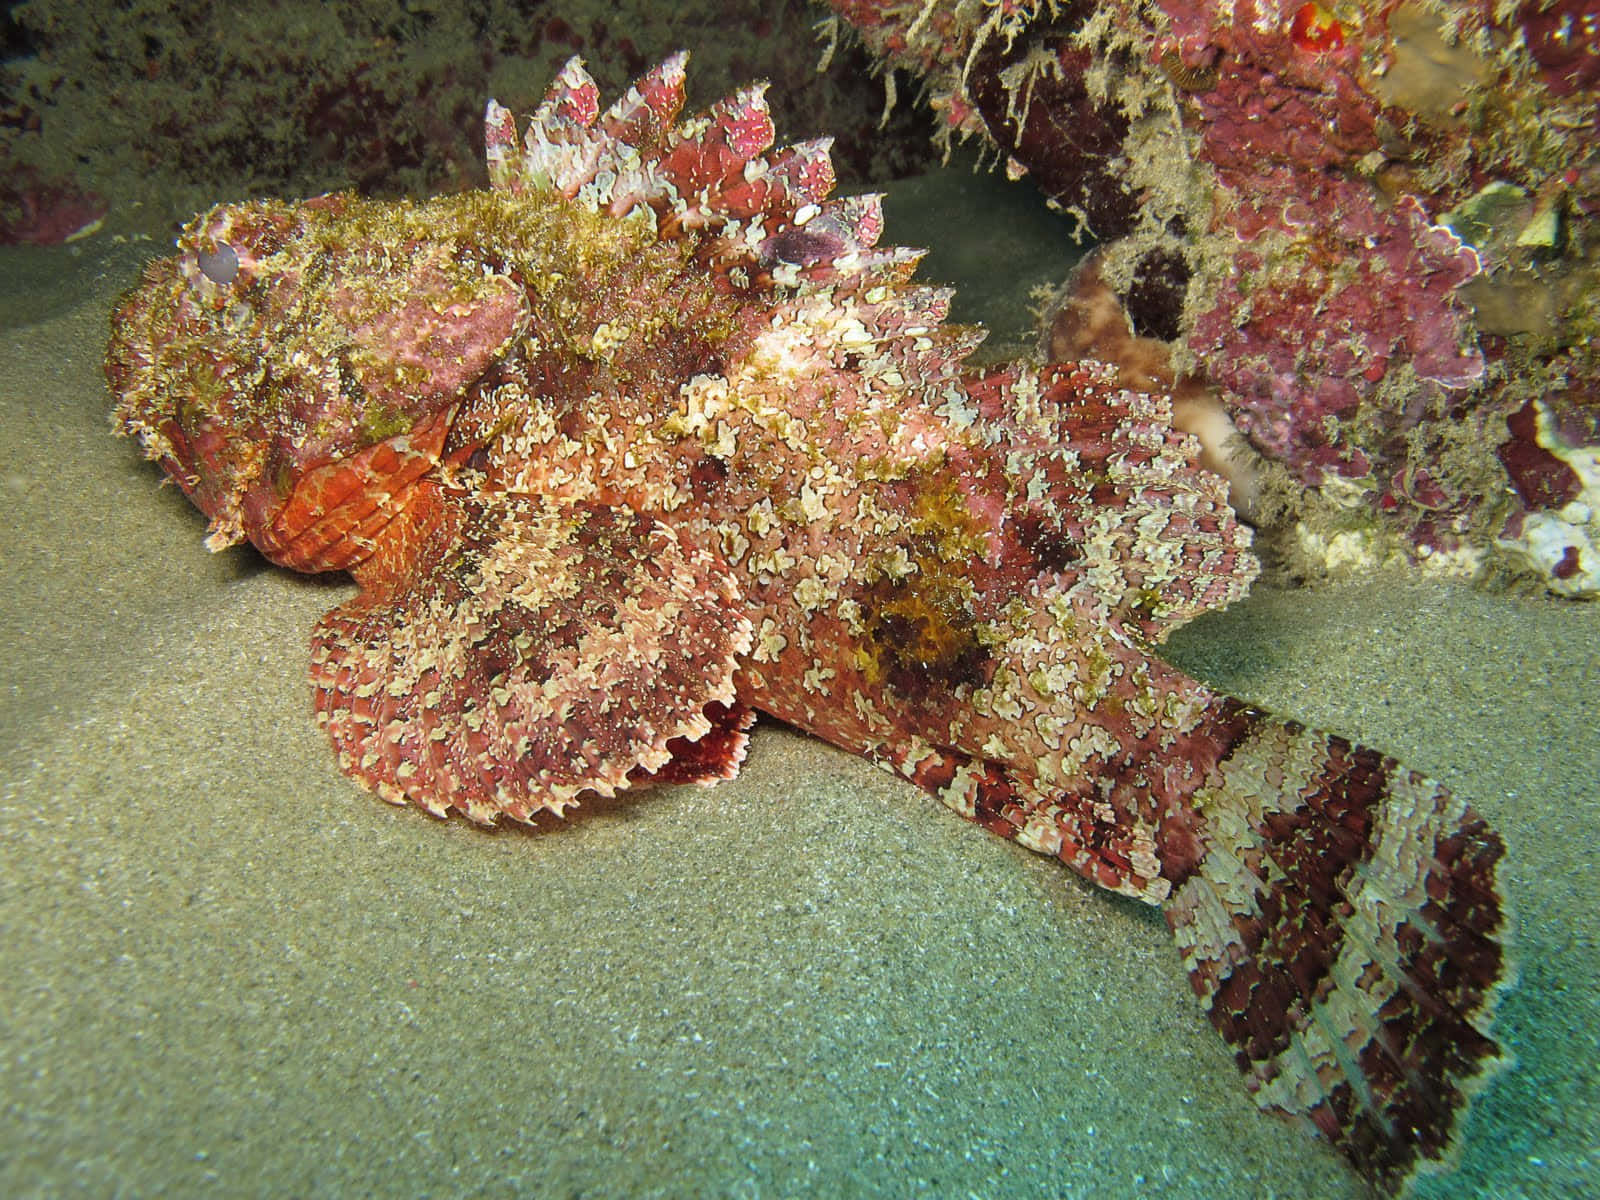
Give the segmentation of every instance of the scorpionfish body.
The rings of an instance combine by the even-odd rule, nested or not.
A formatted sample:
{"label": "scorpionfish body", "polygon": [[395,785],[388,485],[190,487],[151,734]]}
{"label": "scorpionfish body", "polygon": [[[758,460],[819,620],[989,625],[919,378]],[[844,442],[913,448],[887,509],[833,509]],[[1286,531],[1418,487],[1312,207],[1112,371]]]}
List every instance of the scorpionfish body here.
{"label": "scorpionfish body", "polygon": [[1198,468],[1194,442],[1172,430],[1168,400],[1119,388],[1111,369],[1090,363],[972,372],[963,365],[981,332],[945,323],[949,292],[913,281],[918,252],[883,246],[877,197],[837,197],[825,140],[772,149],[773,126],[756,87],[681,122],[684,57],[659,65],[606,111],[577,59],[568,64],[525,129],[493,102],[487,120],[490,190],[391,205],[346,195],[222,206],[198,218],[119,306],[106,364],[120,422],[210,519],[213,549],[248,539],[271,561],[302,572],[349,571],[360,592],[321,618],[312,637],[313,701],[346,773],[384,798],[486,822],[562,813],[590,794],[733,775],[756,712],[765,712],[886,766],[986,828],[1060,860],[1095,883],[1163,906],[1197,995],[1264,1107],[1310,1119],[1367,1177],[1390,1189],[1449,1154],[1469,1092],[1502,1058],[1488,1025],[1508,969],[1497,834],[1448,790],[1380,754],[1260,712],[1180,674],[1152,652],[1175,625],[1243,594],[1256,568],[1220,480]]}

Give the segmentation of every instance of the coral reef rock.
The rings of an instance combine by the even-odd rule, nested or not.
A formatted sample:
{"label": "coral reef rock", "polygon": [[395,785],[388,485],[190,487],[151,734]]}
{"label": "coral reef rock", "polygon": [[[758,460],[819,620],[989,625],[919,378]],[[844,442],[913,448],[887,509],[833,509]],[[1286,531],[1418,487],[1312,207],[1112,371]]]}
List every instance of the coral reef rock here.
{"label": "coral reef rock", "polygon": [[1600,593],[1600,513],[1594,483],[1600,437],[1600,98],[1600,13],[1581,0],[1531,0],[1525,3],[1353,0],[1324,4],[1277,0],[1184,4],[1162,0],[933,0],[908,6],[875,0],[827,0],[836,21],[854,28],[889,76],[907,71],[919,80],[948,137],[978,134],[994,144],[1014,175],[1026,172],[1104,248],[1100,274],[1119,295],[1135,333],[1168,341],[1175,371],[1210,384],[1237,428],[1279,468],[1282,529],[1265,531],[1311,554],[1334,545],[1369,563],[1399,555],[1446,571],[1528,575],[1562,595]]}

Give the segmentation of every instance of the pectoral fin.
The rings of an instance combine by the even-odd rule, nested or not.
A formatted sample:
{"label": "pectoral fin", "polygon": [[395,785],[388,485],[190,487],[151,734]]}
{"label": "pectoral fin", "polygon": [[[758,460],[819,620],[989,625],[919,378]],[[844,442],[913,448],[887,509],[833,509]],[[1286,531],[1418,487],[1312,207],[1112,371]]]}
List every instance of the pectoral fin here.
{"label": "pectoral fin", "polygon": [[481,495],[430,485],[380,539],[375,553],[353,572],[363,591],[322,618],[313,636],[312,673],[316,709],[348,774],[392,803],[413,802],[440,816],[454,809],[480,822],[561,812],[588,792],[606,795],[657,777],[673,781],[726,777],[737,768],[751,715],[734,696],[735,659],[751,645],[751,626],[739,608],[737,587],[722,566],[649,517],[624,509],[514,494]]}

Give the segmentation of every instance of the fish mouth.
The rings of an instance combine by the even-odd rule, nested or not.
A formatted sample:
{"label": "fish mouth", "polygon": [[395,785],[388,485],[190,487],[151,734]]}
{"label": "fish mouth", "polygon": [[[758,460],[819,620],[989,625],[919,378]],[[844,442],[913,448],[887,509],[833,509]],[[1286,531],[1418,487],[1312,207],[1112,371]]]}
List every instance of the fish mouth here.
{"label": "fish mouth", "polygon": [[459,405],[450,405],[409,430],[297,474],[291,490],[257,521],[248,522],[251,542],[271,561],[294,570],[311,573],[351,569],[372,554],[377,536],[411,502],[418,484],[438,467],[445,441]]}
{"label": "fish mouth", "polygon": [[215,550],[245,539],[239,481],[259,468],[260,450],[231,435],[226,415],[219,410],[229,389],[216,355],[204,348],[202,320],[195,311],[180,256],[169,256],[147,263],[140,282],[121,296],[111,317],[112,332],[102,367],[115,403],[112,416],[115,433],[136,438],[146,458],[153,460],[211,522],[207,546]]}

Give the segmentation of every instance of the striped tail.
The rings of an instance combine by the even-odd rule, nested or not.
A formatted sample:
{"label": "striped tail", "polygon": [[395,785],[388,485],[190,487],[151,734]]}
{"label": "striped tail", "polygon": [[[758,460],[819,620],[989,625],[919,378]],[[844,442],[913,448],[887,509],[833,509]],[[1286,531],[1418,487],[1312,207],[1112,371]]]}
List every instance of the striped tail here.
{"label": "striped tail", "polygon": [[1192,870],[1178,878],[1165,910],[1196,992],[1214,1025],[1231,1047],[1260,1106],[1308,1120],[1381,1189],[1401,1192],[1419,1169],[1448,1167],[1468,1100],[1506,1060],[1488,1032],[1498,994],[1509,983],[1508,920],[1495,878],[1505,845],[1474,810],[1436,783],[1377,753],[1225,701],[1222,722],[1240,733],[1192,797],[1194,843],[1163,856],[1170,866],[1193,855]]}
{"label": "striped tail", "polygon": [[1038,774],[918,741],[882,749],[878,760],[991,831],[1054,857],[1101,886],[1162,904],[1202,1007],[1228,1044],[1262,1108],[1305,1120],[1340,1149],[1362,1175],[1386,1192],[1402,1192],[1417,1171],[1450,1167],[1467,1102],[1507,1060],[1489,1032],[1497,996],[1510,983],[1509,922],[1495,876],[1505,845],[1476,812],[1440,785],[1380,754],[1212,694],[1176,739],[1120,755],[1079,790],[1054,788]]}

